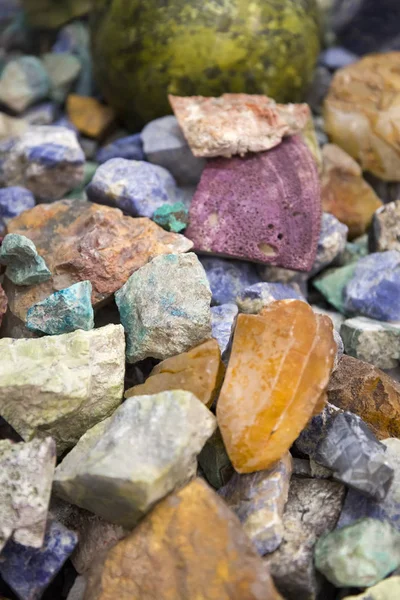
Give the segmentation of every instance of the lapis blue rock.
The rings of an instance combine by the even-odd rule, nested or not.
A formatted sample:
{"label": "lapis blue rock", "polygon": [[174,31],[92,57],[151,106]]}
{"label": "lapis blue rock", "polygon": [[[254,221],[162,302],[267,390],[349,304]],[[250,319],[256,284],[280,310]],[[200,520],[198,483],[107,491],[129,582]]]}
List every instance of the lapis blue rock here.
{"label": "lapis blue rock", "polygon": [[40,332],[50,335],[56,335],[73,332],[78,329],[87,331],[94,328],[94,314],[91,302],[92,285],[90,281],[81,281],[65,289],[55,292],[44,300],[30,307],[27,313],[27,318],[26,325],[31,331]]}
{"label": "lapis blue rock", "polygon": [[0,249],[0,264],[6,265],[6,269],[5,273],[6,277],[16,285],[25,286],[41,283],[51,278],[51,273],[46,264],[43,258],[39,255],[33,242],[25,236],[17,234],[7,234],[3,240]]}
{"label": "lapis blue rock", "polygon": [[400,252],[392,250],[389,251],[371,254],[359,260],[351,278],[345,287],[343,294],[345,311],[350,314],[361,315],[383,321],[400,321]]}
{"label": "lapis blue rock", "polygon": [[0,219],[6,220],[14,218],[26,210],[29,210],[35,206],[35,199],[32,193],[24,187],[16,186],[9,187],[0,189]]}
{"label": "lapis blue rock", "polygon": [[238,316],[238,309],[236,304],[228,303],[217,306],[212,306],[211,311],[212,337],[216,339],[219,345],[221,352],[222,360],[226,363],[229,355],[237,314]]}
{"label": "lapis blue rock", "polygon": [[177,187],[174,179],[166,169],[143,161],[138,161],[116,158],[108,161],[98,168],[87,190],[88,197],[91,201],[110,205],[119,208],[130,216],[152,217],[156,209],[166,203],[174,203],[177,199]]}
{"label": "lapis blue rock", "polygon": [[348,231],[348,227],[342,223],[334,216],[328,213],[323,213],[322,220],[321,230],[317,248],[317,253],[310,276],[314,276],[333,262],[344,250],[346,246]]}
{"label": "lapis blue rock", "polygon": [[42,548],[36,549],[25,546],[9,541],[3,550],[0,560],[0,575],[21,600],[38,600],[74,550],[78,542],[78,537],[76,533],[68,529],[58,522],[49,519]]}
{"label": "lapis blue rock", "polygon": [[333,424],[335,419],[342,411],[338,408],[328,402],[325,406],[322,412],[312,418],[295,442],[295,449],[315,460],[317,449],[319,445],[327,436]]}
{"label": "lapis blue rock", "polygon": [[345,48],[339,46],[335,46],[326,49],[320,56],[318,62],[331,70],[334,70],[345,67],[359,60],[359,57]]}
{"label": "lapis blue rock", "polygon": [[299,288],[296,284],[292,285],[279,283],[260,282],[246,288],[237,295],[236,302],[241,312],[251,314],[257,314],[265,307],[277,300],[289,299],[306,300],[301,293]]}
{"label": "lapis blue rock", "polygon": [[96,160],[100,165],[114,158],[123,158],[129,160],[133,160],[142,161],[146,159],[143,150],[143,146],[142,139],[140,134],[135,134],[129,136],[123,137],[116,140],[99,149],[96,155]]}
{"label": "lapis blue rock", "polygon": [[215,305],[230,303],[235,303],[237,297],[243,290],[252,285],[259,282],[260,280],[256,267],[253,263],[213,257],[200,256],[199,258],[206,272],[212,293],[212,303]]}
{"label": "lapis blue rock", "polygon": [[81,64],[81,71],[73,91],[77,94],[83,96],[91,96],[94,91],[94,87],[92,61],[90,47],[90,37],[87,25],[81,21],[75,21],[63,27],[59,32],[55,43],[52,48],[52,52],[57,53],[70,53],[76,55]]}
{"label": "lapis blue rock", "polygon": [[51,102],[44,102],[29,109],[23,113],[22,118],[31,125],[50,125],[55,121],[57,109],[55,104]]}

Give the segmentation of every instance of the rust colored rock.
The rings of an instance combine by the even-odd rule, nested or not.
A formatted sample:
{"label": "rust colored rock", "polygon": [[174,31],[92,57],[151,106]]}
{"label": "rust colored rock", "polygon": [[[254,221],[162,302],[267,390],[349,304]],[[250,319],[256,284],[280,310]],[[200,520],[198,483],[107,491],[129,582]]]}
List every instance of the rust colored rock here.
{"label": "rust colored rock", "polygon": [[207,406],[211,406],[221,385],[225,369],[221,359],[221,354],[218,342],[214,339],[210,339],[187,352],[178,355],[164,360],[153,369],[145,383],[128,389],[125,393],[125,399],[130,397],[155,394],[164,391],[178,389],[192,392],[197,398]]}
{"label": "rust colored rock", "polygon": [[393,437],[400,438],[400,384],[382,371],[370,364],[351,357],[344,355],[341,360],[338,367],[331,377],[328,389],[328,401],[341,409],[355,413],[364,420],[379,439]]}
{"label": "rust colored rock", "polygon": [[369,226],[376,210],[381,207],[382,203],[371,186],[363,179],[361,168],[357,162],[343,150],[334,144],[327,144],[322,149],[323,161],[322,186],[321,193],[323,210],[334,215],[340,221],[349,227],[349,239],[363,235]]}
{"label": "rust colored rock", "polygon": [[232,351],[226,375],[217,406],[217,419],[228,454],[236,470],[242,474],[269,468],[286,453],[312,416],[322,410],[325,400],[325,394],[336,351],[331,320],[327,317],[314,314],[310,306],[304,302],[296,300],[285,300],[272,303],[261,311],[260,315],[239,315],[234,337]]}
{"label": "rust colored rock", "polygon": [[128,537],[118,543],[89,571],[84,600],[187,600],[191,599],[212,600],[282,600],[271,579],[265,562],[259,557],[236,516],[207,484],[197,478],[179,491],[166,497],[139,524]]}
{"label": "rust colored rock", "polygon": [[225,94],[220,97],[207,97],[197,96],[187,97],[169,96],[169,100],[185,136],[194,155],[200,157],[214,157],[218,156],[229,157],[238,154],[242,156],[248,152],[259,152],[271,149],[279,144],[284,136],[300,133],[306,125],[310,117],[310,110],[307,104],[276,104],[274,100],[262,95],[236,94]]}
{"label": "rust colored rock", "polygon": [[8,303],[8,300],[6,295],[1,285],[0,283],[0,327],[2,322],[3,317],[6,312]]}
{"label": "rust colored rock", "polygon": [[95,138],[101,138],[115,123],[115,111],[110,107],[104,105],[94,98],[72,94],[67,97],[67,114],[72,123],[77,127],[78,131],[84,135]]}
{"label": "rust colored rock", "polygon": [[381,179],[388,181],[400,181],[400,129],[398,125],[400,110],[400,75],[399,71],[400,51],[370,55],[336,72],[324,105],[325,129],[333,142],[341,147],[360,163],[363,170],[369,171]]}
{"label": "rust colored rock", "polygon": [[181,235],[167,232],[147,218],[134,218],[126,216],[118,209],[77,200],[63,200],[49,204],[41,204],[23,213],[8,223],[8,232],[22,234],[34,242],[39,253],[45,261],[54,277],[45,283],[23,289],[7,282],[7,292],[11,311],[23,321],[29,307],[47,297],[56,290],[64,289],[79,281],[90,280],[92,284],[92,304],[96,306],[110,298],[115,291],[122,287],[132,273],[160,254],[185,252],[191,248],[191,242]]}

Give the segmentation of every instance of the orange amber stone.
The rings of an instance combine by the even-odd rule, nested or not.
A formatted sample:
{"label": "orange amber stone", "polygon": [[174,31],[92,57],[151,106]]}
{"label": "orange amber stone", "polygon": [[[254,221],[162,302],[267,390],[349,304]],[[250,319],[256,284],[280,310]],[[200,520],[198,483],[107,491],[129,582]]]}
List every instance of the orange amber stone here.
{"label": "orange amber stone", "polygon": [[261,311],[259,315],[239,315],[234,337],[232,351],[225,379],[217,405],[217,419],[228,454],[236,470],[242,474],[269,468],[285,454],[313,415],[322,410],[325,400],[325,391],[332,368],[336,350],[331,320],[327,317],[315,314],[306,302],[295,300],[276,301]]}

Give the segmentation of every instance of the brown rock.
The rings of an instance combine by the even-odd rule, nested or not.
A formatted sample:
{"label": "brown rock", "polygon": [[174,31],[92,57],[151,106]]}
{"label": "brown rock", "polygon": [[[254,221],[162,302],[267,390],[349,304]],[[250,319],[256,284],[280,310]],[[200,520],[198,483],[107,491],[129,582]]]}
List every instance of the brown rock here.
{"label": "brown rock", "polygon": [[149,395],[164,391],[178,389],[192,392],[199,400],[210,407],[222,383],[225,368],[221,360],[221,354],[218,343],[215,339],[210,339],[187,352],[178,355],[164,360],[153,369],[145,383],[128,389],[125,393],[125,399],[134,396]]}
{"label": "brown rock", "polygon": [[104,105],[94,98],[70,94],[67,99],[67,114],[72,123],[76,126],[80,133],[93,138],[100,138],[111,129],[115,122],[115,111],[110,107]]}
{"label": "brown rock", "polygon": [[169,96],[170,103],[186,138],[194,155],[200,157],[231,156],[237,154],[243,155],[248,152],[259,152],[270,149],[279,144],[284,136],[301,132],[306,125],[310,117],[310,110],[307,104],[276,104],[274,100],[262,95],[236,94],[225,94],[218,98],[197,96],[187,97]]}
{"label": "brown rock", "polygon": [[362,178],[362,171],[358,163],[342,149],[333,144],[328,144],[323,147],[322,153],[323,157],[323,169],[321,187],[322,206],[324,211],[332,214],[349,228],[349,239],[363,235],[369,226],[376,210],[383,205],[370,185]]}
{"label": "brown rock", "polygon": [[147,218],[135,218],[124,216],[119,209],[76,200],[63,200],[49,204],[41,204],[15,218],[8,223],[8,232],[23,234],[34,242],[39,253],[45,260],[53,276],[50,280],[42,284],[25,288],[17,287],[7,281],[7,290],[10,310],[23,321],[28,308],[58,290],[63,289],[79,281],[90,280],[93,288],[92,300],[94,307],[110,298],[115,291],[122,287],[132,273],[160,254],[185,252],[192,247],[192,243],[182,235],[167,232]]}
{"label": "brown rock", "polygon": [[141,522],[128,537],[118,543],[89,571],[84,600],[212,600],[282,600],[275,588],[265,564],[258,556],[250,541],[242,529],[239,520],[211,488],[200,479],[196,479],[179,491],[165,498]]}
{"label": "brown rock", "polygon": [[400,181],[400,129],[398,125],[400,114],[400,74],[399,70],[400,52],[392,52],[366,56],[359,61],[337,71],[333,79],[324,106],[325,128],[332,141],[340,146],[361,164],[362,168],[387,181]]}
{"label": "brown rock", "polygon": [[400,437],[400,384],[382,371],[370,364],[351,357],[344,355],[338,367],[331,377],[328,389],[328,399],[330,403],[342,409],[350,411],[358,415],[364,420],[379,439],[383,439],[391,437]]}
{"label": "brown rock", "polygon": [[6,312],[8,303],[8,300],[6,295],[1,285],[0,283],[0,327],[2,322],[3,317]]}

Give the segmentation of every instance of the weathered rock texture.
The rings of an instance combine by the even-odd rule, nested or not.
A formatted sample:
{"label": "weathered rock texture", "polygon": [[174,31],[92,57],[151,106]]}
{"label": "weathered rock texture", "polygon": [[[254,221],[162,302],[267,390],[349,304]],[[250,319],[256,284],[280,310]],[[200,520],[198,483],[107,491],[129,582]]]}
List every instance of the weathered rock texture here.
{"label": "weathered rock texture", "polygon": [[38,253],[36,248],[33,242],[25,236],[16,234],[7,234],[3,240],[0,247],[0,264],[6,265],[6,269],[5,273],[6,277],[16,285],[23,286],[28,286],[44,282],[51,278],[51,273],[42,257]]}
{"label": "weathered rock texture", "polygon": [[374,252],[382,252],[388,250],[395,250],[400,251],[400,200],[388,203],[377,210],[373,217],[369,238],[370,249]]}
{"label": "weathered rock texture", "polygon": [[399,364],[400,356],[400,327],[393,324],[383,322],[363,317],[356,317],[347,320],[341,325],[340,332],[345,348],[346,354],[369,363],[381,369],[390,369],[394,368]]}

